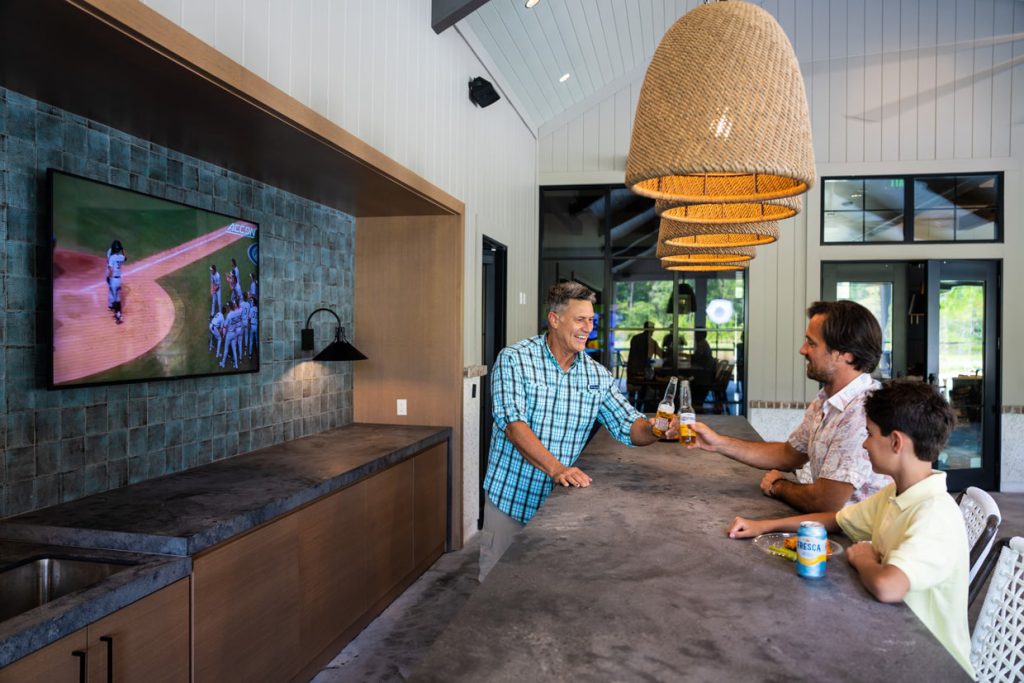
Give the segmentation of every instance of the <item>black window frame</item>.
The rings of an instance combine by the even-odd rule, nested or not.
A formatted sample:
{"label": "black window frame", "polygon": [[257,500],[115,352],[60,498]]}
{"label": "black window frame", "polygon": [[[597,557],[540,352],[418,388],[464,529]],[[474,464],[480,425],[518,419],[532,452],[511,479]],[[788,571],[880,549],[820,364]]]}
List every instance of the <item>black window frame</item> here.
{"label": "black window frame", "polygon": [[[1003,171],[975,172],[961,172],[951,171],[942,173],[851,175],[822,176],[819,189],[820,211],[819,242],[820,246],[881,245],[920,244],[988,244],[1004,242],[1005,179]],[[915,181],[929,178],[958,177],[996,177],[996,237],[989,239],[919,240],[914,238],[914,224],[916,212],[914,193]],[[825,187],[827,181],[864,181],[878,179],[902,180],[904,195],[903,212],[903,240],[851,241],[825,241],[826,216]],[[866,210],[862,209],[858,212],[863,216]]]}

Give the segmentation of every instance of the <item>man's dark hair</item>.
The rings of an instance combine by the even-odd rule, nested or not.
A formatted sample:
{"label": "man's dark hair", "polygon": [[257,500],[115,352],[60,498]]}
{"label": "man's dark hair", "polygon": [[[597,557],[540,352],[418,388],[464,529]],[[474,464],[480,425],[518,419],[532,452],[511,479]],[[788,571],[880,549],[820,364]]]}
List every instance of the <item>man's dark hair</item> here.
{"label": "man's dark hair", "polygon": [[576,282],[569,281],[557,283],[549,289],[546,298],[546,305],[549,312],[560,314],[564,309],[570,300],[583,300],[588,301],[592,304],[596,303],[596,296],[593,291],[583,285]]}
{"label": "man's dark hair", "polygon": [[894,431],[899,431],[907,435],[913,443],[915,455],[922,461],[933,462],[937,459],[956,423],[956,417],[951,407],[934,386],[919,381],[895,380],[887,382],[880,388],[866,396],[864,407],[867,418],[878,426],[882,436],[888,436]]}
{"label": "man's dark hair", "polygon": [[807,310],[808,318],[818,315],[824,315],[822,331],[825,342],[829,349],[851,354],[853,358],[853,367],[862,372],[870,373],[877,367],[882,351],[882,334],[878,321],[868,309],[853,301],[816,301]]}

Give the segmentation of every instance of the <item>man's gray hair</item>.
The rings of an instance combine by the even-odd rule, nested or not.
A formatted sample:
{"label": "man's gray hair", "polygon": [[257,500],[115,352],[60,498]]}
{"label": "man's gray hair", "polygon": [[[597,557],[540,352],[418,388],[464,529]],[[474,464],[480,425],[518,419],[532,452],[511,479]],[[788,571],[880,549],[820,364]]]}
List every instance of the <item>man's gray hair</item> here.
{"label": "man's gray hair", "polygon": [[565,308],[570,300],[583,300],[588,301],[592,304],[596,303],[596,297],[595,293],[585,286],[577,282],[570,281],[557,283],[549,289],[546,298],[546,303],[548,311],[560,314]]}

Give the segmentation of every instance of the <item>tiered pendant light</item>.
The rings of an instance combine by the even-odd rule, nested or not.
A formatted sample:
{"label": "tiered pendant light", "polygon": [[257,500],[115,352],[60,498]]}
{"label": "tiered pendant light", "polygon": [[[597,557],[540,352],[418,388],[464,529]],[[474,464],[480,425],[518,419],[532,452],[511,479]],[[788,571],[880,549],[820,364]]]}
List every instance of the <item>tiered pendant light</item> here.
{"label": "tiered pendant light", "polygon": [[[727,249],[741,245],[765,244],[778,239],[777,221],[793,216],[802,209],[799,196],[813,184],[815,172],[810,123],[803,81],[793,48],[779,23],[766,11],[745,1],[725,1],[701,5],[679,19],[666,33],[653,56],[640,93],[626,168],[626,184],[636,193],[659,200],[657,210],[663,217],[662,233],[673,223],[671,238],[691,248],[719,249],[719,263],[735,263]],[[668,255],[672,269],[694,269],[699,264],[713,264],[712,251]],[[682,232],[688,224],[701,227],[690,232]]]}
{"label": "tiered pendant light", "polygon": [[692,264],[726,262],[744,262],[752,260],[755,255],[755,249],[751,247],[735,247],[671,246],[659,241],[656,254],[659,259],[670,261],[681,264]]}
{"label": "tiered pendant light", "polygon": [[656,201],[655,207],[658,214],[665,218],[680,222],[699,223],[737,224],[766,221],[779,221],[796,215],[802,208],[802,199],[798,197],[791,197],[760,203],[708,203],[694,204],[661,200]]}
{"label": "tiered pendant light", "polygon": [[658,243],[678,247],[747,247],[764,245],[776,241],[779,234],[778,224],[774,222],[763,222],[732,225],[692,223],[681,223],[663,218],[660,223]]}
{"label": "tiered pendant light", "polygon": [[662,39],[647,70],[638,103],[626,171],[626,185],[643,196],[694,203],[721,202],[758,202],[801,194],[811,186],[815,175],[810,123],[803,81],[793,48],[781,26],[768,12],[747,2],[731,1],[701,5],[677,20]]}

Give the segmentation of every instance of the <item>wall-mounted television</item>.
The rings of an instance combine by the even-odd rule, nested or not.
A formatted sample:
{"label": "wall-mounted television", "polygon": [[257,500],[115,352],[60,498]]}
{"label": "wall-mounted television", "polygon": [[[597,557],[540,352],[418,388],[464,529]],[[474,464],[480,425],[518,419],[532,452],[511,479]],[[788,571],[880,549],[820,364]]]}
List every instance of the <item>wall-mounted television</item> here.
{"label": "wall-mounted television", "polygon": [[51,223],[52,358],[50,388],[58,388],[173,378],[254,372],[259,371],[259,228],[254,222],[189,206],[51,169],[48,173]]}

